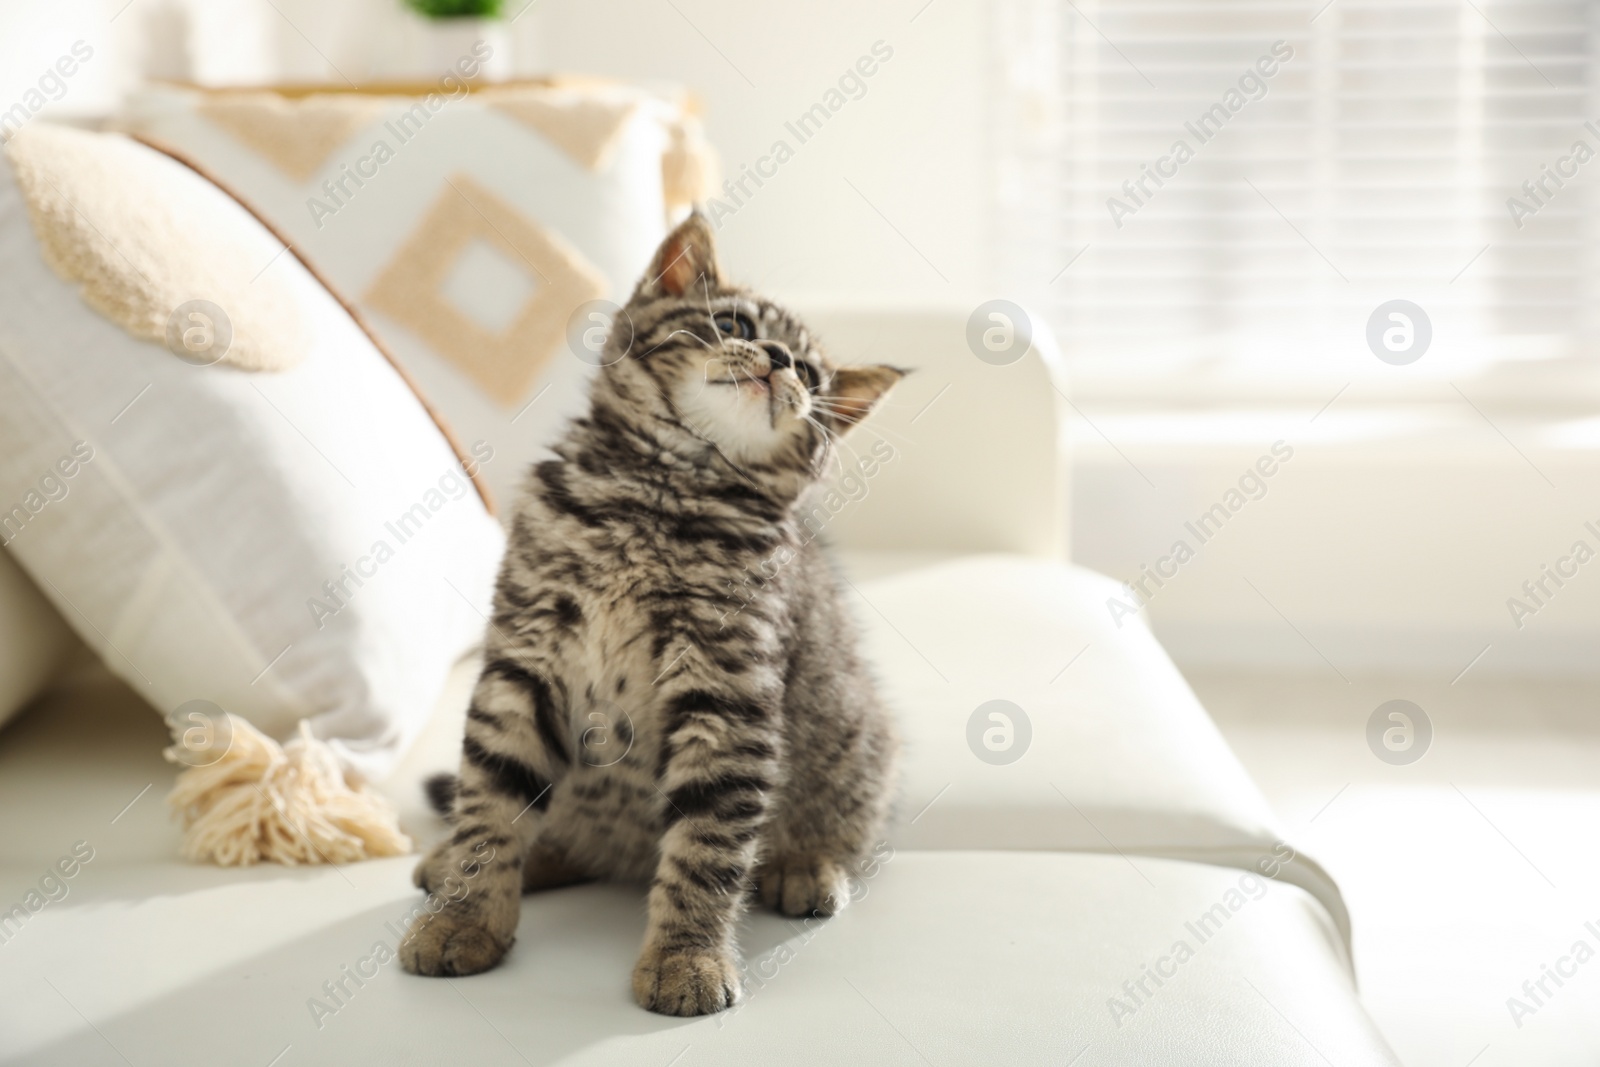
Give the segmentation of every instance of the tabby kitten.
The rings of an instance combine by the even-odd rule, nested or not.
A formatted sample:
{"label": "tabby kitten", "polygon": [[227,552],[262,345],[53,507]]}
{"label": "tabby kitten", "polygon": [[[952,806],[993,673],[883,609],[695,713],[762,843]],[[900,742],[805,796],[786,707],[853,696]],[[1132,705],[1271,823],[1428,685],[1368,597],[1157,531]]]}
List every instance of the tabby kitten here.
{"label": "tabby kitten", "polygon": [[[632,981],[636,1001],[651,1011],[688,1017],[729,1008],[741,995],[734,929],[750,891],[784,915],[831,915],[847,903],[849,870],[865,857],[883,829],[898,764],[895,732],[857,650],[857,638],[829,561],[799,521],[838,444],[905,372],[888,366],[836,367],[802,324],[775,304],[722,281],[709,224],[695,213],[667,237],[610,336],[589,411],[530,475],[500,572],[482,672],[468,712],[459,778],[431,783],[456,829],[417,866],[416,883],[430,892],[455,872],[471,873],[470,892],[414,924],[399,954],[406,970],[423,975],[467,975],[494,967],[512,945],[523,892],[597,878],[649,881],[648,928]],[[733,603],[727,590],[749,587],[756,593]]]}

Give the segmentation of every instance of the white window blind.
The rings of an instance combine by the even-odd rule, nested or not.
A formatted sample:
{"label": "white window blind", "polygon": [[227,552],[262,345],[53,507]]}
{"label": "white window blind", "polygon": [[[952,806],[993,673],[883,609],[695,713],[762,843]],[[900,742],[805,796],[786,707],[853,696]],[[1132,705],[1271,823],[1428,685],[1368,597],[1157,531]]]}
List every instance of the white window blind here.
{"label": "white window blind", "polygon": [[1005,0],[998,6],[995,122],[1001,275],[1053,320],[1081,382],[1091,388],[1273,390],[1394,374],[1366,346],[1367,317],[1384,301],[1407,298],[1423,308],[1432,323],[1431,349],[1407,371],[1413,380],[1474,375],[1503,389],[1558,390],[1595,356],[1600,113],[1594,88],[1600,4],[1475,0],[1309,0]]}

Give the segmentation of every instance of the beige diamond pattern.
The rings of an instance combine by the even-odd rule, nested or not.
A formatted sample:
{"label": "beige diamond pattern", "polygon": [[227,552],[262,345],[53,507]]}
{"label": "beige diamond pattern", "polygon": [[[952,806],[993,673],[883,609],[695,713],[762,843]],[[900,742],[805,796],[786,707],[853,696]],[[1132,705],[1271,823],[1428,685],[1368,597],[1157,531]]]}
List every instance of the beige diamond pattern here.
{"label": "beige diamond pattern", "polygon": [[[414,232],[402,244],[366,294],[365,302],[413,332],[502,406],[511,407],[525,395],[564,340],[567,318],[581,303],[604,296],[609,288],[603,274],[556,234],[543,228],[466,174],[453,174]],[[513,262],[527,267],[534,280],[534,289],[505,330],[495,334],[473,320],[442,295],[444,282],[464,251],[473,240],[485,241]]]}
{"label": "beige diamond pattern", "polygon": [[338,94],[315,94],[299,100],[289,100],[274,92],[232,92],[206,96],[196,107],[200,115],[263,157],[289,177],[302,182],[312,177],[331,155],[361,129],[375,122],[385,110],[386,102],[376,98]]}
{"label": "beige diamond pattern", "polygon": [[487,90],[480,95],[487,104],[539,133],[575,162],[593,172],[604,171],[627,125],[639,108],[639,99],[630,96],[610,97],[596,93],[582,93],[544,87],[510,87]]}

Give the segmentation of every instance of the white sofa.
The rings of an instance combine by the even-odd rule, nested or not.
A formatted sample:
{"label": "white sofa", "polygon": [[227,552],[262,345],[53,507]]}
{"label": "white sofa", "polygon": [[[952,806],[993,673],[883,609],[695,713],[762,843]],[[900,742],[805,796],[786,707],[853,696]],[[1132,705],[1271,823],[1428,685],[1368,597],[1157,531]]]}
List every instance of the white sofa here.
{"label": "white sofa", "polygon": [[[626,980],[643,930],[642,892],[630,886],[581,886],[526,897],[517,947],[500,969],[464,980],[419,980],[373,958],[418,903],[408,857],[341,868],[220,870],[176,861],[179,835],[160,802],[174,771],[160,759],[163,725],[130,691],[101,674],[78,675],[0,733],[0,912],[19,899],[79,840],[95,849],[62,898],[13,929],[0,925],[0,1062],[214,1064],[429,1063],[607,1065],[886,1063],[1371,1065],[1397,1062],[1355,997],[1347,915],[1334,881],[1292,845],[1171,662],[1142,624],[1113,625],[1104,605],[1115,583],[1066,563],[1062,401],[1049,338],[1011,367],[983,364],[965,348],[965,313],[830,308],[808,312],[837,353],[918,367],[875,425],[899,453],[833,523],[868,643],[907,735],[904,795],[880,865],[842,916],[813,925],[752,911],[741,942],[750,971],[746,1001],[730,1013],[690,1021],[649,1015],[632,1004]],[[420,779],[453,763],[472,663],[459,666],[428,730],[383,788],[423,842],[444,831],[422,804]],[[1032,734],[1022,758],[999,766],[980,759],[967,740],[974,709],[999,698],[1023,708]]]}

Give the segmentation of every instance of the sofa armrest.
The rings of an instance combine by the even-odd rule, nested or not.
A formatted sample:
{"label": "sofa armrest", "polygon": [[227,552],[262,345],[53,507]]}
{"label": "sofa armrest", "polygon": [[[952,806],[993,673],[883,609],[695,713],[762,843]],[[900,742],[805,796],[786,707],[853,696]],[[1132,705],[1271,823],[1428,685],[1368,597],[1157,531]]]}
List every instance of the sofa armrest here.
{"label": "sofa armrest", "polygon": [[845,465],[892,445],[893,459],[844,487],[848,503],[829,519],[828,534],[840,546],[857,550],[937,552],[1001,552],[1064,559],[1067,545],[1067,489],[1061,362],[1055,342],[1044,323],[1034,316],[1032,348],[1018,361],[1001,367],[979,360],[967,343],[968,307],[862,307],[820,301],[799,306],[805,320],[816,330],[831,358],[840,363],[886,363],[914,369],[880,410],[846,440]]}

